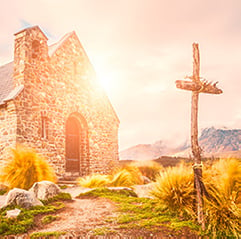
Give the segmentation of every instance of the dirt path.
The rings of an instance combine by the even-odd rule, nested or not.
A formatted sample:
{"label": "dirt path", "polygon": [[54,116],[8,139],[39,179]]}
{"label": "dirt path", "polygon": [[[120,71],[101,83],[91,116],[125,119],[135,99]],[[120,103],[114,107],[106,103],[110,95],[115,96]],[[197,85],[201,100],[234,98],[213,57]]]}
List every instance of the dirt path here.
{"label": "dirt path", "polygon": [[[45,225],[40,221],[45,215],[38,215],[35,222],[36,226],[26,234],[19,238],[29,238],[29,235],[36,232],[66,232],[67,234],[60,238],[140,238],[138,237],[147,238],[186,238],[199,238],[194,234],[189,231],[191,230],[182,230],[178,236],[170,230],[164,227],[159,228],[158,232],[153,233],[144,229],[137,229],[133,228],[127,229],[121,229],[114,219],[118,216],[117,207],[113,202],[108,199],[104,198],[80,199],[75,197],[78,195],[89,190],[78,187],[72,187],[62,191],[69,192],[74,200],[65,202],[65,207],[56,212],[57,220]],[[95,236],[97,232],[102,232],[102,236]],[[4,200],[5,196],[0,197],[0,202]],[[111,219],[113,220],[106,220]]]}
{"label": "dirt path", "polygon": [[66,203],[66,207],[60,212],[56,214],[59,218],[55,221],[49,224],[43,226],[40,222],[38,226],[36,230],[36,228],[31,232],[39,232],[58,231],[62,231],[71,233],[72,235],[85,234],[97,228],[102,226],[110,228],[114,227],[113,223],[107,223],[105,219],[109,217],[115,217],[116,213],[115,211],[116,207],[110,200],[101,198],[95,199],[75,199],[71,202]]}

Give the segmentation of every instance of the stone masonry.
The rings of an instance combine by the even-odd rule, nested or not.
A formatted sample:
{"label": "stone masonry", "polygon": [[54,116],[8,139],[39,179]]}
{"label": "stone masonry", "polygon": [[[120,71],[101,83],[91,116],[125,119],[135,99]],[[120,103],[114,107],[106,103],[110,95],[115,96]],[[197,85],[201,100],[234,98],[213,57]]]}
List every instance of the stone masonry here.
{"label": "stone masonry", "polygon": [[47,38],[38,26],[34,26],[15,33],[14,62],[0,67],[0,153],[0,160],[8,157],[9,147],[14,147],[18,143],[34,148],[39,153],[46,157],[55,170],[58,177],[81,176],[96,172],[105,173],[118,162],[118,134],[119,120],[107,96],[96,79],[94,70],[75,32],[68,33],[58,42],[50,46],[47,45]]}

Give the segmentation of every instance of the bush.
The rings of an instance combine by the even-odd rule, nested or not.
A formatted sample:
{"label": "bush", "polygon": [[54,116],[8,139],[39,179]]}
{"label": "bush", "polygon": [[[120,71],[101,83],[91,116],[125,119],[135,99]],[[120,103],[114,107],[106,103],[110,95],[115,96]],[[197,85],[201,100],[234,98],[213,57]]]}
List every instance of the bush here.
{"label": "bush", "polygon": [[104,187],[110,186],[115,187],[128,187],[137,184],[141,184],[143,183],[142,176],[138,168],[134,167],[124,167],[126,168],[115,170],[111,175],[107,175],[95,174],[81,178],[78,179],[78,183],[80,186],[89,188]]}
{"label": "bush", "polygon": [[48,224],[60,218],[58,216],[50,215],[46,215],[48,216],[44,216],[41,220],[42,223],[44,224]]}
{"label": "bush", "polygon": [[207,231],[212,234],[213,237],[226,237],[233,236],[240,237],[241,233],[241,164],[239,160],[235,159],[222,159],[214,164],[205,174],[204,179],[205,184],[210,197],[205,199],[205,209],[207,225]]}
{"label": "bush", "polygon": [[79,185],[83,187],[90,188],[102,187],[106,186],[109,182],[109,177],[106,175],[97,174],[93,174],[93,175],[88,176],[81,178],[80,178],[77,180]]}
{"label": "bush", "polygon": [[143,179],[142,174],[139,169],[139,168],[134,165],[130,164],[127,164],[113,171],[111,175],[111,179],[112,179],[110,184],[114,186],[130,186],[138,184],[143,184],[144,180]]}
{"label": "bush", "polygon": [[8,185],[9,189],[16,188],[29,189],[36,182],[46,180],[54,182],[56,181],[55,175],[52,169],[44,158],[37,154],[34,150],[26,148],[22,146],[17,146],[16,149],[12,149],[12,157],[7,160],[6,161],[3,168],[1,170],[0,177],[0,181],[5,183]]}
{"label": "bush", "polygon": [[163,169],[163,167],[158,163],[154,161],[138,161],[140,162],[135,162],[130,165],[137,167],[143,176],[145,176],[149,178],[150,180],[155,181],[156,179],[156,178]]}
{"label": "bush", "polygon": [[186,214],[193,215],[194,186],[193,185],[193,172],[192,168],[186,167],[182,164],[177,167],[168,168],[164,171],[160,173],[156,180],[153,191],[151,193],[155,198],[159,199],[162,204],[168,207],[170,211],[176,212],[182,215]]}
{"label": "bush", "polygon": [[138,175],[137,174],[135,178],[135,175],[126,169],[123,169],[113,174],[109,183],[108,186],[119,187],[124,186],[128,187],[134,185],[138,179]]}

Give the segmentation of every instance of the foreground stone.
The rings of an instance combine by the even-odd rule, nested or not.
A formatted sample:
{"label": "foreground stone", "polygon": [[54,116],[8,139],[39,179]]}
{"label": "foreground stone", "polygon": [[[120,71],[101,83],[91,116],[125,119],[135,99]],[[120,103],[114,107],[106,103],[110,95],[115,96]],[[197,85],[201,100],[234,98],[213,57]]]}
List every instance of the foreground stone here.
{"label": "foreground stone", "polygon": [[154,198],[151,193],[152,189],[153,191],[154,185],[153,183],[148,183],[150,184],[141,185],[137,185],[133,186],[133,189],[135,193],[136,193],[138,197],[143,198]]}
{"label": "foreground stone", "polygon": [[10,205],[15,205],[19,206],[23,208],[29,208],[35,206],[43,205],[35,196],[33,193],[22,189],[17,188],[13,188],[15,189],[10,190],[6,198],[6,199],[5,203],[3,207],[6,207]]}
{"label": "foreground stone", "polygon": [[37,198],[43,200],[48,200],[48,199],[53,197],[57,195],[61,192],[61,190],[57,185],[52,182],[48,181],[40,181],[42,182],[38,182],[34,183],[34,184],[29,191],[30,192],[32,192],[35,196]]}
{"label": "foreground stone", "polygon": [[7,211],[6,217],[9,218],[18,218],[16,217],[20,214],[21,210],[16,208],[17,209]]}
{"label": "foreground stone", "polygon": [[134,192],[132,188],[128,187],[108,187],[106,188],[112,191],[116,191],[117,192],[123,190],[130,191]]}

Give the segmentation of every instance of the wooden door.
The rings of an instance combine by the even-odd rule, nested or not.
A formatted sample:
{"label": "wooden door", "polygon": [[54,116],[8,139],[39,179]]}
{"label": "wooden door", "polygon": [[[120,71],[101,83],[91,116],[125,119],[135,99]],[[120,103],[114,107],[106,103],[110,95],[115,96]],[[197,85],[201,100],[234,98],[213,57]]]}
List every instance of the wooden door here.
{"label": "wooden door", "polygon": [[80,125],[77,119],[73,117],[71,117],[67,120],[66,129],[66,171],[69,172],[79,172],[80,170]]}

